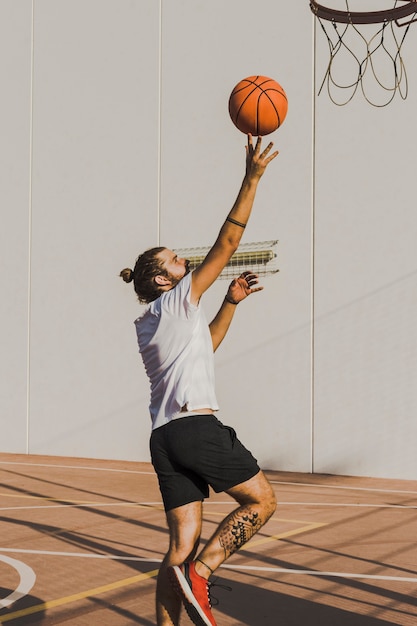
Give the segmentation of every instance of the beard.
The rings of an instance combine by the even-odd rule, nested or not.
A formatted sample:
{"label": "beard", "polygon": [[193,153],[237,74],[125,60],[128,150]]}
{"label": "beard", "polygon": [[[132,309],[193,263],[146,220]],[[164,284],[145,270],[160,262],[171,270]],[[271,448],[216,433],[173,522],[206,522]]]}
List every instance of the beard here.
{"label": "beard", "polygon": [[181,276],[175,275],[169,272],[166,272],[166,276],[170,281],[172,285],[171,289],[172,288],[176,287],[181,280],[188,274],[190,273],[190,261],[186,260],[184,274]]}

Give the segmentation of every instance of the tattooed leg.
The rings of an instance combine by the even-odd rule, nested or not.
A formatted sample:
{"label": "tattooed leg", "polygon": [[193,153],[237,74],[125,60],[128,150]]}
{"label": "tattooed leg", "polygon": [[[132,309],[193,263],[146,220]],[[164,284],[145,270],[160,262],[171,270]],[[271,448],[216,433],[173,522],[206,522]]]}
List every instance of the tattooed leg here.
{"label": "tattooed leg", "polygon": [[258,513],[249,504],[231,513],[223,522],[219,530],[219,542],[224,551],[224,558],[226,559],[231,555],[238,550],[262,527],[263,523]]}
{"label": "tattooed leg", "polygon": [[271,485],[261,471],[256,476],[248,481],[230,489],[226,492],[235,499],[240,506],[228,515],[221,523],[198,556],[196,562],[196,572],[206,578],[230,556],[238,550],[257,533],[273,514],[276,508],[276,500]]}

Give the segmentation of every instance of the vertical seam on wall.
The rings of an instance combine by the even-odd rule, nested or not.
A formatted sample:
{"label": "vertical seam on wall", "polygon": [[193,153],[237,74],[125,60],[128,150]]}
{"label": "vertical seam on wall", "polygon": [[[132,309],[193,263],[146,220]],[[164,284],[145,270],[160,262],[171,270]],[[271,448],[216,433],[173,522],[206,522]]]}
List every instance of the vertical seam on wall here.
{"label": "vertical seam on wall", "polygon": [[162,4],[163,0],[159,0],[159,46],[158,89],[158,149],[157,168],[158,168],[157,179],[157,245],[160,246],[161,236],[161,163],[162,158],[161,154],[162,132]]}
{"label": "vertical seam on wall", "polygon": [[34,80],[34,20],[35,0],[32,0],[31,9],[31,39],[30,62],[30,91],[29,134],[29,187],[28,210],[28,279],[27,302],[27,357],[26,380],[27,389],[26,392],[26,454],[29,454],[30,448],[30,386],[31,364],[31,302],[32,274],[31,270],[32,250],[32,215],[33,193],[33,102]]}
{"label": "vertical seam on wall", "polygon": [[311,175],[312,179],[311,188],[311,389],[310,393],[311,401],[310,426],[310,472],[314,474],[315,468],[315,451],[314,447],[315,443],[315,212],[316,190],[316,20],[314,15],[312,15],[312,22],[313,26],[312,35],[312,83],[313,87],[312,92],[312,168]]}

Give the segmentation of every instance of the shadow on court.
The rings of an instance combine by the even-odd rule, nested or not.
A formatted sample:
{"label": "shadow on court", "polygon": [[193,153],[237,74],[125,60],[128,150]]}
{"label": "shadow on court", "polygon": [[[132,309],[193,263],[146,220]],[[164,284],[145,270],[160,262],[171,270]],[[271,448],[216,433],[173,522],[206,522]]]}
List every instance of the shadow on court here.
{"label": "shadow on court", "polygon": [[[6,623],[12,626],[36,626],[44,624],[45,614],[44,610],[37,611],[36,614],[23,615],[10,620],[9,616],[16,613],[17,610],[24,612],[25,609],[35,606],[37,607],[43,604],[45,601],[33,595],[27,595],[9,607],[0,609],[0,624]],[[0,587],[0,598],[5,598],[13,591]]]}
{"label": "shadow on court", "polygon": [[[7,609],[0,609],[0,624],[6,623],[12,626],[57,626],[61,624],[67,624],[95,626],[104,626],[108,624],[123,626],[127,626],[136,624],[140,626],[155,626],[155,622],[136,614],[139,604],[137,591],[122,591],[117,594],[114,601],[96,597],[89,598],[88,605],[65,607],[62,611],[54,612],[41,609],[45,601],[30,594]],[[119,606],[116,602],[122,603],[127,599],[131,598],[133,594],[135,601],[135,610],[130,610],[123,606]],[[0,588],[0,598],[9,595],[10,591]],[[24,615],[27,610],[29,614]],[[35,611],[30,612],[31,608]]]}
{"label": "shadow on court", "polygon": [[218,587],[213,587],[213,595],[219,600],[219,606],[213,606],[214,617],[220,626],[225,616],[236,620],[236,624],[244,626],[303,626],[307,624],[311,626],[388,626],[391,622],[365,615],[358,614],[338,608],[300,598],[293,597],[282,593],[238,582],[221,577],[217,582],[221,585],[226,585],[232,588],[231,592]]}

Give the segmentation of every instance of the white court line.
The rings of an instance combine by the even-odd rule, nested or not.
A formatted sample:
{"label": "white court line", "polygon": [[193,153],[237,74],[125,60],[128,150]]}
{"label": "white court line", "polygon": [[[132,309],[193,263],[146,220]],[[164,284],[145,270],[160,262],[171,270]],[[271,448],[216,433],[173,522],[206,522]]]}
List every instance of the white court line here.
{"label": "white court line", "polygon": [[18,462],[0,461],[0,465],[26,466],[35,467],[44,467],[53,468],[68,469],[87,470],[108,472],[125,473],[137,474],[150,475],[156,476],[155,472],[151,471],[127,470],[112,468],[91,467],[85,466],[70,466],[54,464],[42,464],[38,463]]}
{"label": "white court line", "polygon": [[243,570],[278,573],[285,574],[308,575],[315,576],[346,578],[368,579],[388,581],[406,582],[417,583],[417,577],[410,577],[388,576],[356,573],[336,572],[325,572],[313,570],[301,570],[289,568],[282,568],[264,567],[250,566],[228,565],[221,565],[222,568],[234,570]]}
{"label": "white court line", "polygon": [[127,502],[123,503],[96,503],[92,502],[90,503],[86,502],[81,504],[62,504],[40,505],[25,506],[5,507],[0,507],[0,511],[12,511],[31,510],[50,509],[73,508],[95,508],[118,507],[158,507],[162,507],[162,502],[144,503]]}
{"label": "white court line", "polygon": [[[163,508],[162,501],[157,502],[141,502],[99,503],[89,502],[78,504],[60,504],[40,505],[22,506],[0,507],[0,512],[11,511],[36,510],[47,509],[76,508],[98,508],[121,507],[135,507]],[[335,503],[313,502],[299,502],[279,501],[278,506],[282,505],[295,507],[298,506],[333,507],[346,507],[388,509],[407,510],[417,510],[417,505],[410,505],[351,503]],[[210,505],[233,505],[233,502],[224,501],[218,502],[205,501],[205,506]],[[13,497],[13,494],[9,496],[7,497]]]}
{"label": "white court line", "polygon": [[0,600],[0,608],[6,608],[29,593],[35,584],[36,576],[32,568],[18,560],[0,554],[0,560],[9,565],[18,572],[20,579],[18,587],[10,594],[4,598]]}
{"label": "white court line", "polygon": [[[219,567],[225,569],[247,571],[253,571],[284,574],[303,575],[344,578],[369,579],[394,582],[406,582],[417,583],[417,577],[388,576],[368,574],[342,572],[310,570],[306,569],[284,568],[244,565],[230,565],[224,564]],[[115,555],[109,555],[85,553],[77,553],[46,551],[23,549],[0,548],[0,552],[9,552],[23,554],[35,554],[45,556],[57,556],[114,560],[143,562],[154,563],[161,563],[162,559],[156,559],[137,557],[130,557]],[[4,560],[7,558],[0,555],[0,559]]]}
{"label": "white court line", "polygon": [[345,490],[362,491],[383,493],[406,494],[417,495],[417,491],[399,490],[394,490],[379,488],[347,486],[335,485],[326,485],[315,483],[290,482],[273,480],[272,478],[268,480],[273,484],[279,484],[287,486],[297,486],[333,489]]}
{"label": "white court line", "polygon": [[[109,472],[122,473],[127,473],[143,475],[151,475],[156,478],[155,471],[126,470],[114,468],[93,467],[85,466],[70,466],[58,464],[47,464],[23,462],[0,461],[0,465],[26,466],[37,467],[41,467],[84,470]],[[399,490],[394,490],[379,488],[332,485],[325,485],[317,483],[307,483],[287,481],[281,481],[270,479],[271,484],[279,484],[287,486],[297,486],[334,489],[344,490],[363,491],[386,493],[412,494],[417,495],[417,491]]]}
{"label": "white court line", "polygon": [[305,506],[312,506],[335,507],[346,507],[369,508],[380,508],[387,509],[385,508],[402,509],[417,509],[417,505],[386,504],[378,504],[356,503],[342,503],[308,502],[287,502],[278,500],[278,505]]}

